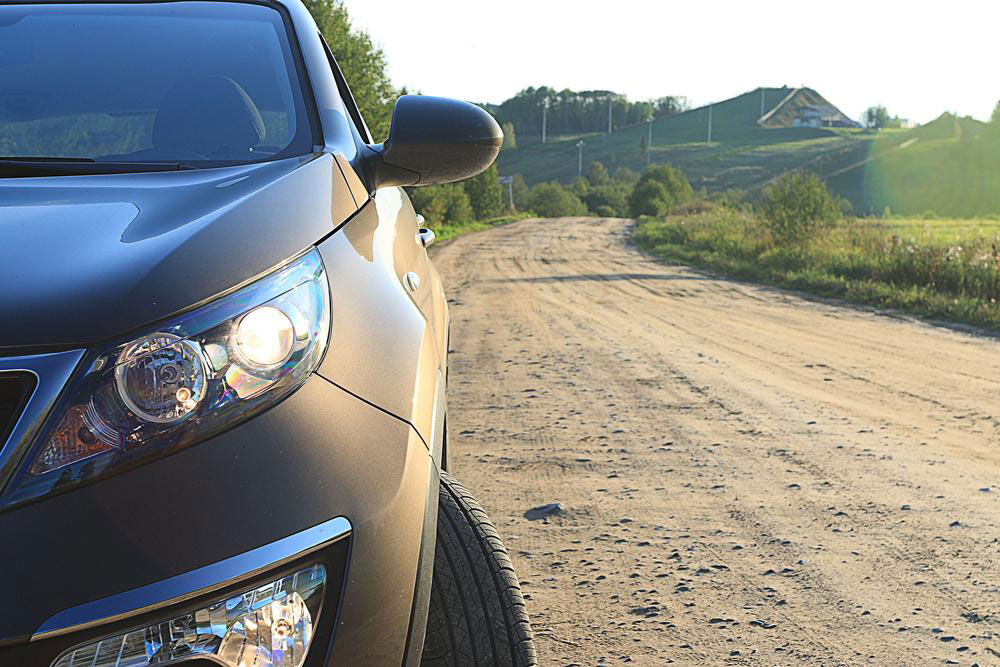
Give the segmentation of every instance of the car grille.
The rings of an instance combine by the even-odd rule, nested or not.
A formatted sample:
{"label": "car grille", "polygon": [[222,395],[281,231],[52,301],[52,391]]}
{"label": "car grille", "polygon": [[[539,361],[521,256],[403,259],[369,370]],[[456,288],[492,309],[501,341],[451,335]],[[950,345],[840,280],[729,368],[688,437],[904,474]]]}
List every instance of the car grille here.
{"label": "car grille", "polygon": [[32,373],[16,372],[2,372],[0,376],[0,448],[2,448],[18,420],[35,385],[35,377]]}

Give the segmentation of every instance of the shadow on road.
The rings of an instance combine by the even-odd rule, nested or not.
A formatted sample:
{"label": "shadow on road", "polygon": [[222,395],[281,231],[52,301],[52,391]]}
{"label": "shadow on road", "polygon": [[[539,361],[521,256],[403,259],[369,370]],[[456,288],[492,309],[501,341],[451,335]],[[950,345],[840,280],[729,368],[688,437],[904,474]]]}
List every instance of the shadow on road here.
{"label": "shadow on road", "polygon": [[720,280],[700,275],[662,274],[620,273],[613,274],[583,274],[500,279],[489,280],[485,282],[506,283],[551,283],[589,281],[614,281],[623,280],[627,281],[644,280],[669,281],[686,281],[690,280],[701,281],[707,281]]}

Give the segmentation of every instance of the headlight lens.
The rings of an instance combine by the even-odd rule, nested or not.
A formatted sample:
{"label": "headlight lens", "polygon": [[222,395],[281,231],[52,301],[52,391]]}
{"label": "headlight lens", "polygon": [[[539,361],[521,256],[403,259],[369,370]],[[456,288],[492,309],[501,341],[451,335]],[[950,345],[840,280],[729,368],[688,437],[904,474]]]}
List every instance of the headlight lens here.
{"label": "headlight lens", "polygon": [[5,493],[5,502],[16,502],[94,478],[147,457],[186,446],[267,408],[300,386],[319,365],[329,337],[330,317],[329,287],[318,251],[313,250],[259,281],[126,342],[99,349],[89,357],[89,370],[77,379],[28,458],[28,462]]}
{"label": "headlight lens", "polygon": [[322,603],[326,574],[323,565],[316,565],[292,575],[231,597],[213,602],[192,613],[71,648],[53,662],[51,667],[138,667],[211,656],[213,662],[229,667],[301,667],[311,642]]}

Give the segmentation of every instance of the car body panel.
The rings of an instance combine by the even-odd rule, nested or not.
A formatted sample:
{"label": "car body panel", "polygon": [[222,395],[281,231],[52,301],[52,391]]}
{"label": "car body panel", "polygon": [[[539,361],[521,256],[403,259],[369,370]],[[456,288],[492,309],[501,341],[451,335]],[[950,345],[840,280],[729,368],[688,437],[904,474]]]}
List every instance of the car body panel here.
{"label": "car body panel", "polygon": [[[333,324],[330,348],[318,372],[330,381],[411,423],[428,444],[433,441],[435,396],[446,369],[441,353],[444,337],[432,324],[436,312],[447,308],[436,295],[441,293],[438,275],[430,271],[430,263],[422,246],[415,252],[398,250],[403,244],[417,245],[415,220],[407,199],[401,190],[390,198],[395,205],[378,205],[378,199],[363,208],[342,230],[318,245],[331,279]],[[409,270],[423,272],[421,294],[413,295],[403,285],[402,274]]]}
{"label": "car body panel", "polygon": [[[410,617],[428,489],[436,469],[423,443],[409,425],[353,397],[317,376],[296,393],[264,414],[196,446],[111,478],[0,514],[0,534],[4,534],[3,586],[9,599],[18,603],[0,608],[0,641],[25,641],[56,613],[71,607],[182,574],[256,548],[341,515],[353,525],[351,556],[333,653],[347,664],[400,664]],[[0,647],[0,664],[7,664]]]}
{"label": "car body panel", "polygon": [[0,278],[5,288],[0,293],[0,349],[57,346],[74,347],[118,336],[227,292],[289,259],[330,233],[357,209],[335,158],[325,155],[250,166],[179,172],[14,179],[0,179]]}

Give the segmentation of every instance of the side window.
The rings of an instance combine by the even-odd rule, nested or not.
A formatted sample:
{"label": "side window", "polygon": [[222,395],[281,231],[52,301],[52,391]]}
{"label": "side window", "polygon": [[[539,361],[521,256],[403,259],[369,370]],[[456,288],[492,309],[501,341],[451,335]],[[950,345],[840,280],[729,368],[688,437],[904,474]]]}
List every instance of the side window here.
{"label": "side window", "polygon": [[324,37],[320,34],[320,38],[324,46],[328,60],[336,81],[340,95],[357,131],[363,142],[369,144],[374,142],[370,132],[363,118],[342,72],[329,46]]}

